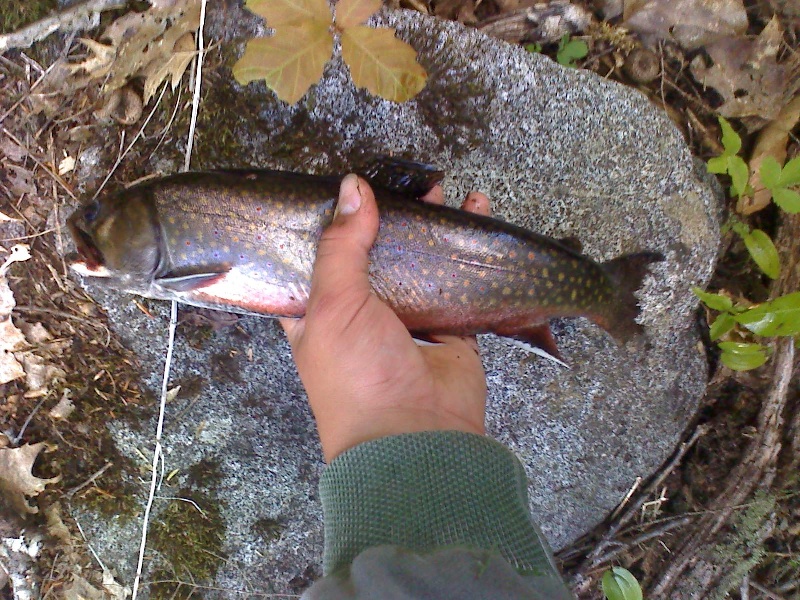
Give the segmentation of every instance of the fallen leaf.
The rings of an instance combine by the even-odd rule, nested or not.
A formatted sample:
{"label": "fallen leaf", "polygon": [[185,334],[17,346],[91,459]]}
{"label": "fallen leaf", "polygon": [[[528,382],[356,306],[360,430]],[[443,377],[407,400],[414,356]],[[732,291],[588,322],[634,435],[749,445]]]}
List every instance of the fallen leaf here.
{"label": "fallen leaf", "polygon": [[646,42],[650,43],[657,40],[674,40],[687,50],[694,50],[723,38],[744,33],[748,26],[748,19],[742,0],[625,0],[623,12],[623,26],[630,31],[640,34]]}
{"label": "fallen leaf", "polygon": [[74,169],[76,162],[74,157],[69,156],[65,156],[60,162],[58,166],[58,174],[63,175],[70,172]]}
{"label": "fallen leaf", "polygon": [[365,26],[358,26],[347,29],[341,34],[342,56],[350,70],[352,78],[356,86],[366,88],[369,92],[394,102],[404,102],[419,93],[425,85],[427,74],[422,66],[416,60],[416,52],[410,45],[396,38],[394,28],[373,28]]}
{"label": "fallen leaf", "polygon": [[175,43],[169,59],[164,62],[153,61],[141,72],[145,79],[143,97],[144,104],[147,104],[163,81],[169,77],[172,89],[176,89],[185,71],[196,54],[194,39],[192,33],[184,33]]}
{"label": "fallen leaf", "polygon": [[324,68],[333,51],[333,37],[328,28],[330,24],[317,21],[305,21],[296,26],[281,28],[270,38],[256,38],[248,42],[244,55],[233,67],[233,75],[242,86],[254,80],[263,79],[282,101],[293,104],[300,100],[310,87],[321,78]]}
{"label": "fallen leaf", "polygon": [[14,325],[11,319],[11,313],[16,303],[12,292],[8,285],[5,274],[10,266],[15,262],[26,259],[25,255],[30,256],[25,249],[21,248],[22,245],[18,245],[13,248],[9,256],[0,267],[0,385],[25,376],[23,365],[18,361],[13,352],[24,348],[27,344],[24,334]]}
{"label": "fallen leaf", "polygon": [[751,186],[755,191],[752,196],[745,196],[740,199],[737,205],[737,211],[742,214],[748,215],[763,209],[769,204],[771,197],[771,192],[763,186],[761,181],[760,170],[765,158],[772,157],[781,165],[785,161],[787,154],[787,146],[790,134],[800,120],[800,96],[798,96],[783,108],[777,118],[764,128],[759,134],[755,144],[750,162]]}
{"label": "fallen leaf", "polygon": [[337,25],[342,29],[353,27],[363,24],[367,19],[378,11],[382,4],[381,0],[340,0],[337,4],[335,10],[335,20]]}
{"label": "fallen leaf", "polygon": [[36,444],[27,444],[18,448],[0,448],[0,487],[3,491],[6,501],[10,503],[11,507],[22,515],[29,513],[37,513],[39,509],[28,504],[27,497],[33,497],[44,491],[46,485],[56,483],[61,480],[60,476],[48,479],[39,478],[34,476],[31,471],[38,454],[45,446],[44,441]]}
{"label": "fallen leaf", "polygon": [[28,155],[28,151],[5,136],[0,143],[0,151],[2,151],[6,158],[14,162],[18,162]]}
{"label": "fallen leaf", "polygon": [[54,419],[61,420],[66,420],[75,411],[75,406],[70,397],[70,390],[66,388],[62,391],[62,396],[58,403],[49,412],[49,416]]}
{"label": "fallen leaf", "polygon": [[12,221],[17,222],[21,221],[21,219],[13,218],[1,212],[0,213],[0,222],[5,221]]}
{"label": "fallen leaf", "polygon": [[698,55],[690,65],[692,74],[697,81],[716,90],[726,102],[717,110],[721,115],[730,118],[757,116],[769,121],[777,117],[782,107],[787,78],[786,68],[776,62],[776,55],[782,41],[782,30],[777,18],[773,18],[755,40],[738,37],[725,39],[705,47],[714,64],[710,67],[706,66],[704,58]]}
{"label": "fallen leaf", "polygon": [[327,0],[247,0],[245,7],[252,12],[265,18],[269,27],[274,28],[282,26],[292,26],[304,21],[319,21],[330,25],[331,19],[331,13]]}
{"label": "fallen leaf", "polygon": [[[163,80],[170,77],[175,87],[183,74],[193,55],[193,47],[189,57],[184,54],[185,42],[176,48],[176,44],[185,34],[195,31],[199,25],[200,9],[200,0],[164,0],[151,3],[150,8],[142,12],[129,12],[108,25],[99,40],[82,39],[90,54],[85,59],[51,71],[43,85],[49,91],[73,92],[86,86],[93,81],[104,80],[102,91],[107,95],[123,87],[133,78],[144,77],[148,99]],[[173,51],[178,51],[179,56],[173,60]],[[44,103],[40,110],[46,110],[48,106]]]}
{"label": "fallen leaf", "polygon": [[7,174],[8,186],[14,195],[30,194],[34,194],[38,191],[33,181],[33,173],[29,170],[17,165],[8,164],[4,166]]}

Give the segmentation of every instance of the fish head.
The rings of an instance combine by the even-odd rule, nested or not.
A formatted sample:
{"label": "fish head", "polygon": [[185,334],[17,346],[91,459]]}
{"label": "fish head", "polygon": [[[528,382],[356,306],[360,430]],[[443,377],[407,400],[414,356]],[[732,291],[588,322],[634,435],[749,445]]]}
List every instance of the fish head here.
{"label": "fish head", "polygon": [[146,189],[139,188],[92,201],[79,208],[68,218],[67,225],[76,246],[76,252],[67,256],[71,268],[83,276],[115,280],[114,285],[119,285],[133,291],[149,285],[159,265],[160,257],[160,237],[154,208]]}

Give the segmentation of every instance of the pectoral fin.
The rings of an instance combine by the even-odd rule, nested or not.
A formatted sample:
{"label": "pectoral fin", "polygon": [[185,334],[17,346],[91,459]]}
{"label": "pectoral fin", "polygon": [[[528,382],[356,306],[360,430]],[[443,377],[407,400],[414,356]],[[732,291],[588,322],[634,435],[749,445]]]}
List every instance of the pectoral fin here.
{"label": "pectoral fin", "polygon": [[227,266],[218,270],[204,272],[190,273],[181,273],[169,272],[160,277],[156,278],[154,282],[161,287],[176,292],[187,292],[208,286],[218,281],[225,276],[230,269]]}

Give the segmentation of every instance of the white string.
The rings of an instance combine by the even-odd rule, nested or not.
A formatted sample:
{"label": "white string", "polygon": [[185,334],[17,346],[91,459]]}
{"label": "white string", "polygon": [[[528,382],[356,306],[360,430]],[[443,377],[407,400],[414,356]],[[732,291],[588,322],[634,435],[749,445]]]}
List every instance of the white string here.
{"label": "white string", "polygon": [[[173,352],[175,335],[177,324],[177,302],[173,300],[171,306],[167,351],[164,370],[159,411],[151,473],[150,489],[143,519],[142,533],[137,568],[132,594],[132,600],[136,600],[141,579],[146,548],[148,530],[151,509],[155,498],[156,489],[160,486],[165,468],[161,443],[167,395],[169,388],[169,377]],[[197,40],[198,50],[190,126],[183,170],[188,172],[190,164],[199,105],[202,75],[202,65],[204,54],[204,44],[203,33],[206,11],[206,0],[201,0],[201,9]],[[162,478],[157,474],[162,472]]]}

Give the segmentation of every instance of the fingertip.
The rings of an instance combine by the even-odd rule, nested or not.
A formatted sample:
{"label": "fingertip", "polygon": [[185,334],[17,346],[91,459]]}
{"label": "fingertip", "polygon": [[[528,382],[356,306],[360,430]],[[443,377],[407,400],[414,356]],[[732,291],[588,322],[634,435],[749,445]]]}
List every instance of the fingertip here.
{"label": "fingertip", "polygon": [[462,204],[462,209],[473,213],[488,216],[491,212],[489,197],[482,193],[473,191],[469,193]]}
{"label": "fingertip", "polygon": [[444,202],[444,194],[441,185],[436,184],[428,193],[421,197],[422,200],[429,203],[442,205]]}

